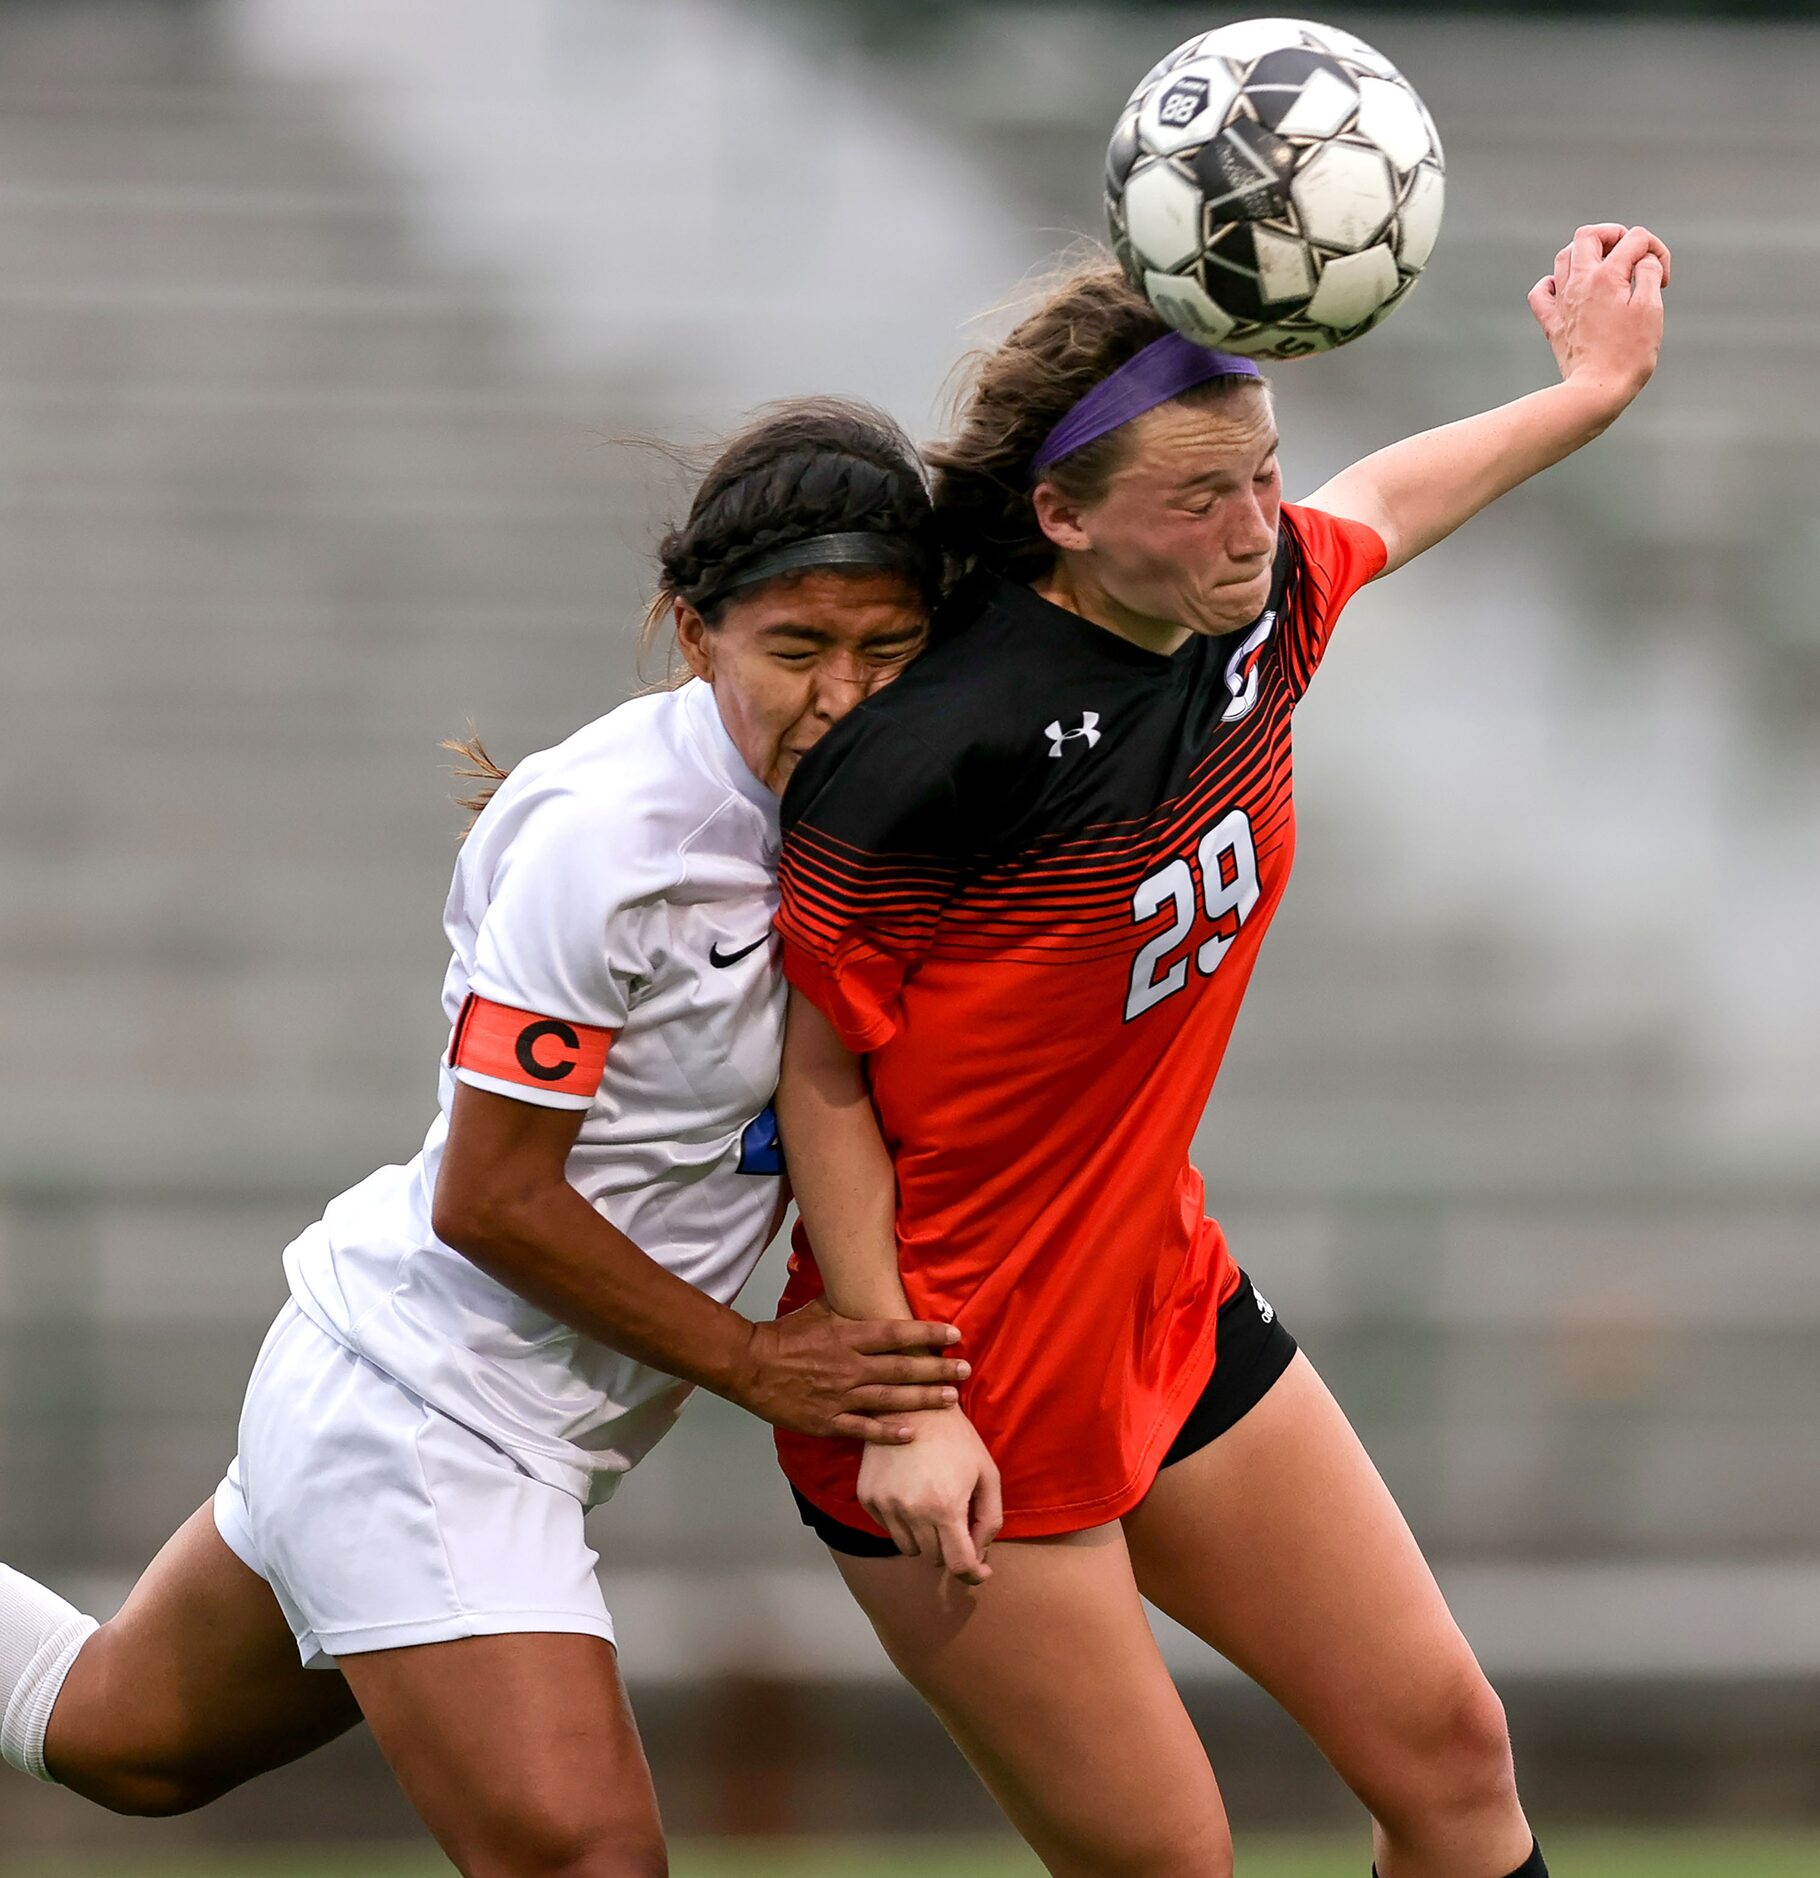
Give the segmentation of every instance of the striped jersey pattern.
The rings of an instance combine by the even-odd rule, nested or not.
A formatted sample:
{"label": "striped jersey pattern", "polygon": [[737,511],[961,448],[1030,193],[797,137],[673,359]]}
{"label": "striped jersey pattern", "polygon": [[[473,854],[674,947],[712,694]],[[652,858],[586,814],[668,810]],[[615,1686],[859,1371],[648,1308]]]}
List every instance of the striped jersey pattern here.
{"label": "striped jersey pattern", "polygon": [[[962,1402],[1002,1468],[1009,1538],[1072,1530],[1116,1517],[1137,1502],[1212,1368],[1215,1316],[1239,1278],[1187,1153],[1294,854],[1291,722],[1347,598],[1384,566],[1384,544],[1364,526],[1285,504],[1269,608],[1250,626],[1155,655],[1009,582],[980,576],[955,592],[923,660],[832,730],[802,763],[785,800],[779,921],[786,974],[862,1055],[899,1184],[899,1264],[916,1314],[959,1324],[973,1372]],[[877,1532],[856,1502],[857,1448],[779,1434],[780,1458],[797,1489],[836,1519]],[[820,1292],[813,1252],[799,1234],[784,1310]]]}

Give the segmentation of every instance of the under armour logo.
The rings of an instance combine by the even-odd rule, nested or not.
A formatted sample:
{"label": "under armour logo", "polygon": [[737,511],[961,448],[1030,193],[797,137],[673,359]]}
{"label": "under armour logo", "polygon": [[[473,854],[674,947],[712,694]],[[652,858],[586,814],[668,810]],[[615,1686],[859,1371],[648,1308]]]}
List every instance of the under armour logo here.
{"label": "under armour logo", "polygon": [[1049,753],[1051,758],[1060,758],[1063,753],[1063,745],[1071,739],[1084,738],[1090,748],[1096,745],[1101,735],[1099,728],[1100,714],[1093,711],[1083,712],[1082,723],[1078,728],[1064,731],[1059,720],[1052,721],[1045,731],[1051,741]]}

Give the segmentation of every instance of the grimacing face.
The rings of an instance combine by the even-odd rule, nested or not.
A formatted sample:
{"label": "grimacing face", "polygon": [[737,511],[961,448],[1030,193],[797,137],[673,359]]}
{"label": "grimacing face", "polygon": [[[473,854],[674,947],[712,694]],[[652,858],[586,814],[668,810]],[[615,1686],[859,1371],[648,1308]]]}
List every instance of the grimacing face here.
{"label": "grimacing face", "polygon": [[922,593],[897,571],[868,569],[809,569],[733,593],[712,627],[685,601],[675,604],[676,638],[691,672],[713,686],[722,722],[753,775],[780,797],[800,758],[854,706],[897,676],[927,642],[928,610]]}
{"label": "grimacing face", "polygon": [[1209,401],[1170,400],[1127,425],[1125,460],[1098,501],[1073,504],[1050,483],[1039,483],[1034,494],[1038,520],[1058,551],[1055,572],[1037,590],[1153,650],[1170,653],[1192,633],[1217,635],[1248,626],[1268,604],[1282,499],[1274,409],[1266,387],[1249,382]]}

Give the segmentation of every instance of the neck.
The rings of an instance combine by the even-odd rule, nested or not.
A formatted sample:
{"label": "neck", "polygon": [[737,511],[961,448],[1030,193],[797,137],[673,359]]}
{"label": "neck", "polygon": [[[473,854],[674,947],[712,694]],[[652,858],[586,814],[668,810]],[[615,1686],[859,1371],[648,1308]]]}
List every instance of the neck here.
{"label": "neck", "polygon": [[1060,554],[1049,572],[1031,584],[1039,596],[1144,649],[1163,656],[1171,656],[1192,636],[1189,628],[1130,610],[1112,597],[1074,557]]}

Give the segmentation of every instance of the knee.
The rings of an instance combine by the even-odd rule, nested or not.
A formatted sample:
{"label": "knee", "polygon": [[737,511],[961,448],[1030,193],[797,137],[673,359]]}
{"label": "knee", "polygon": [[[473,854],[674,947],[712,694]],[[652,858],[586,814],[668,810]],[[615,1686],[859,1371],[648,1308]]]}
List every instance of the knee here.
{"label": "knee", "polygon": [[1050,1869],[1082,1878],[1091,1873],[1094,1878],[1233,1878],[1234,1856],[1230,1832],[1223,1817],[1161,1832],[1128,1834],[1118,1842],[1070,1847],[1070,1856],[1053,1863]]}
{"label": "knee", "polygon": [[[560,1865],[536,1868],[540,1878],[668,1878],[670,1868],[666,1849],[660,1835],[652,1839],[639,1841],[620,1838],[590,1847],[573,1860]],[[512,1869],[515,1878],[530,1868],[515,1863]]]}
{"label": "knee", "polygon": [[123,1730],[113,1738],[95,1738],[94,1731],[56,1725],[62,1718],[59,1711],[45,1747],[48,1772],[58,1784],[110,1812],[129,1817],[168,1818],[199,1811],[239,1784],[239,1777],[200,1761],[188,1764],[165,1744],[134,1740]]}
{"label": "knee", "polygon": [[1217,1834],[1210,1834],[1197,1844],[1176,1843],[1155,1858],[1127,1868],[1135,1878],[1233,1878],[1234,1858],[1230,1836],[1223,1830]]}
{"label": "knee", "polygon": [[1167,1861],[1152,1868],[1162,1878],[1234,1878],[1234,1853],[1229,1830],[1223,1820],[1211,1827],[1192,1845],[1175,1844],[1171,1849]]}
{"label": "knee", "polygon": [[1451,1704],[1442,1724],[1441,1743],[1436,1758],[1443,1773],[1445,1786],[1468,1811],[1498,1805],[1515,1796],[1515,1774],[1507,1717],[1502,1702],[1482,1674],[1476,1674]]}
{"label": "knee", "polygon": [[129,1817],[168,1818],[200,1810],[236,1785],[238,1780],[186,1751],[181,1716],[148,1698],[145,1678],[122,1675],[113,1646],[119,1634],[115,1626],[103,1625],[85,1642],[53,1706],[43,1744],[45,1765],[53,1781],[105,1810]]}
{"label": "knee", "polygon": [[667,1849],[661,1829],[653,1823],[648,1831],[618,1834],[588,1851],[580,1862],[560,1873],[559,1878],[668,1878],[670,1868]]}
{"label": "knee", "polygon": [[488,1852],[456,1859],[465,1878],[668,1878],[669,1861],[661,1826],[654,1820],[582,1828],[555,1822],[523,1822],[511,1845],[491,1847]]}
{"label": "knee", "polygon": [[1386,1829],[1432,1829],[1438,1822],[1477,1819],[1516,1805],[1515,1776],[1506,1713],[1495,1691],[1475,1665],[1437,1694],[1418,1719],[1404,1744],[1386,1791],[1371,1798],[1372,1812]]}
{"label": "knee", "polygon": [[83,1768],[61,1772],[54,1764],[50,1770],[60,1783],[86,1800],[120,1816],[148,1818],[171,1818],[198,1811],[223,1795],[235,1783],[193,1775],[125,1767]]}

